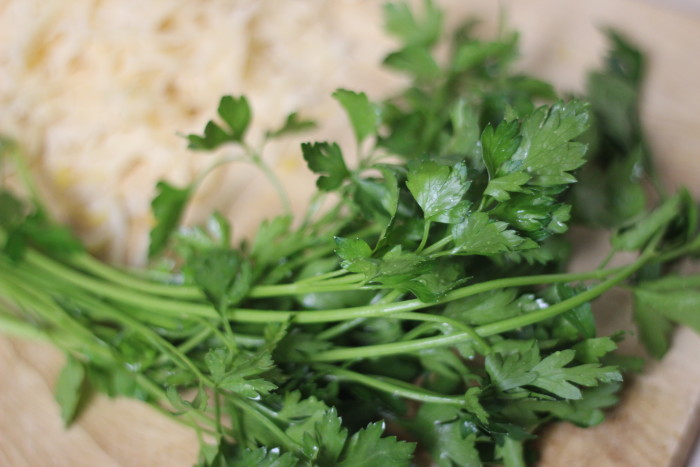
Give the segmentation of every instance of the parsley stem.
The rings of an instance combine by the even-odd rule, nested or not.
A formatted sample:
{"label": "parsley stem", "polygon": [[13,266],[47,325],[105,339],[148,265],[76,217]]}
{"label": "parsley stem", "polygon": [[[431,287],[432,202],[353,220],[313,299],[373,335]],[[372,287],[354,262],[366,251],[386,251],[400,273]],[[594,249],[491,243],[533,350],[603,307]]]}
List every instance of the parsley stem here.
{"label": "parsley stem", "polygon": [[186,354],[199,345],[203,341],[209,337],[214,331],[213,329],[209,328],[205,328],[197,334],[195,334],[181,344],[177,346],[178,350],[183,354]]}
{"label": "parsley stem", "polygon": [[[355,318],[357,319],[343,321],[323,331],[316,336],[317,339],[322,340],[328,340],[336,337],[360,325],[366,321],[366,318]],[[401,296],[402,292],[395,289],[379,299],[375,304],[389,303],[393,302]]]}
{"label": "parsley stem", "polygon": [[214,388],[213,392],[214,406],[214,419],[216,424],[216,428],[217,432],[222,433],[223,429],[221,413],[221,406],[220,393],[218,388]]}
{"label": "parsley stem", "polygon": [[[4,297],[9,297],[17,305],[18,309],[31,316],[34,315],[34,319],[39,318],[48,329],[48,338],[58,346],[65,349],[74,347],[77,341],[78,350],[82,353],[89,351],[92,359],[111,360],[110,350],[104,346],[95,335],[67,313],[40,288],[31,288],[31,282],[25,281],[22,275],[15,272],[11,274],[2,274],[1,268],[2,280],[0,284],[0,291]],[[57,334],[55,330],[60,330]]]}
{"label": "parsley stem", "polygon": [[422,251],[423,255],[430,255],[438,251],[451,242],[453,238],[451,234],[448,234]]}
{"label": "parsley stem", "polygon": [[660,262],[664,262],[689,254],[697,252],[700,248],[700,235],[699,235],[690,242],[680,247],[670,251],[659,254],[657,260]]}
{"label": "parsley stem", "polygon": [[593,279],[602,279],[626,268],[625,267],[589,271],[578,273],[565,273],[546,275],[537,275],[497,279],[467,286],[451,291],[439,300],[435,302],[428,303],[415,299],[386,304],[377,304],[339,309],[312,311],[290,311],[247,309],[240,308],[229,311],[230,318],[234,321],[263,323],[275,321],[286,321],[290,319],[299,324],[319,323],[349,320],[349,319],[378,317],[395,313],[413,311],[438,305],[485,292],[498,289],[552,283],[579,281]]}
{"label": "parsley stem", "polygon": [[7,334],[26,339],[46,341],[50,341],[49,337],[46,333],[35,326],[12,316],[11,310],[0,303],[0,334]]}
{"label": "parsley stem", "polygon": [[[364,306],[331,310],[294,312],[290,311],[247,309],[235,309],[227,312],[227,317],[233,321],[259,323],[286,321],[293,317],[296,323],[318,323],[347,320],[364,317],[373,317],[394,313],[412,311],[455,300],[498,288],[513,287],[549,283],[602,278],[611,274],[615,270],[606,269],[580,273],[569,273],[506,278],[475,284],[451,291],[436,303],[426,303],[416,299],[388,304],[375,304]],[[58,277],[83,289],[88,289],[101,296],[142,309],[175,317],[190,317],[217,318],[218,314],[209,304],[169,300],[132,290],[126,290],[78,272],[34,251],[27,251],[27,262],[48,271]],[[304,289],[291,284],[286,284],[287,293],[305,293]],[[353,290],[360,288],[353,284],[349,284]],[[308,291],[319,291],[316,285]],[[339,290],[334,287],[327,290]]]}
{"label": "parsley stem", "polygon": [[331,365],[319,364],[313,365],[320,370],[327,372],[329,378],[341,381],[348,381],[358,383],[387,393],[392,395],[406,398],[412,400],[428,403],[437,403],[460,406],[464,406],[465,400],[462,396],[452,396],[444,395],[421,388],[403,381],[378,375],[370,375],[358,373],[353,371]]}
{"label": "parsley stem", "polygon": [[527,467],[527,466],[523,459],[523,442],[519,441],[507,436],[503,437],[503,445],[501,449],[502,450],[504,459],[508,459],[507,465],[510,467]]}
{"label": "parsley stem", "polygon": [[194,300],[201,299],[203,295],[199,288],[194,286],[175,284],[165,284],[146,280],[134,276],[113,266],[110,266],[96,259],[92,256],[86,253],[74,255],[68,259],[68,262],[84,270],[109,281],[147,293],[167,296],[173,298],[188,300]]}
{"label": "parsley stem", "polygon": [[348,331],[355,328],[365,322],[367,318],[356,318],[351,320],[343,321],[323,331],[316,335],[316,339],[321,340],[329,340],[343,334]]}
{"label": "parsley stem", "polygon": [[431,221],[425,219],[424,223],[423,234],[420,243],[417,248],[415,252],[416,254],[420,254],[423,250],[427,242],[429,234],[431,223]]}
{"label": "parsley stem", "polygon": [[422,324],[415,327],[415,328],[408,330],[402,337],[401,335],[400,341],[405,341],[409,342],[416,339],[422,335],[434,332],[435,328],[427,321]]}
{"label": "parsley stem", "polygon": [[317,293],[343,291],[375,290],[387,287],[378,285],[364,285],[360,283],[353,276],[352,280],[338,281],[326,281],[319,283],[306,283],[300,284],[296,283],[267,286],[263,285],[254,287],[250,292],[248,296],[251,298],[264,298],[281,296],[286,295],[299,295],[309,293]]}
{"label": "parsley stem", "polygon": [[396,314],[390,315],[390,318],[413,321],[436,322],[442,324],[446,324],[468,335],[477,343],[480,348],[482,355],[488,355],[492,350],[491,346],[471,327],[456,320],[445,316],[423,313],[398,313]]}
{"label": "parsley stem", "polygon": [[256,407],[251,406],[251,402],[247,400],[231,395],[227,400],[244,412],[249,415],[267,429],[267,431],[275,436],[285,448],[295,452],[302,452],[302,447],[298,444],[281,429],[269,418],[265,415]]}
{"label": "parsley stem", "polygon": [[[153,381],[143,373],[135,373],[135,377],[140,387],[152,396],[153,400],[151,404],[155,409],[182,424],[195,428],[198,432],[201,431],[214,436],[217,432],[212,429],[216,423],[209,416],[202,412],[193,410],[181,415],[176,415],[159,404],[169,400],[166,394],[161,386]],[[208,428],[203,427],[202,424],[206,425]],[[195,418],[199,422],[194,422]]]}
{"label": "parsley stem", "polygon": [[615,286],[641,267],[645,264],[648,258],[643,256],[640,259],[613,275],[608,279],[593,287],[570,298],[540,310],[523,315],[493,323],[484,325],[477,328],[477,332],[483,336],[489,336],[502,333],[520,328],[558,315],[564,312],[586,303],[598,297],[604,292]]}
{"label": "parsley stem", "polygon": [[[18,173],[24,187],[33,201],[39,206],[41,197],[38,189],[28,164],[27,159],[16,142],[4,137],[0,137],[0,160],[6,157],[12,160]],[[50,213],[44,212],[48,215]]]}
{"label": "parsley stem", "polygon": [[[357,307],[316,311],[291,311],[248,309],[239,308],[227,311],[227,318],[239,322],[259,323],[282,322],[292,319],[299,324],[320,323],[381,316],[393,313],[412,311],[437,305],[491,290],[502,288],[591,279],[601,279],[613,273],[617,269],[606,269],[579,273],[568,273],[504,278],[475,284],[451,291],[440,300],[434,303],[426,303],[416,299],[387,304],[375,304]],[[27,263],[40,267],[58,278],[82,289],[87,289],[100,296],[147,311],[151,315],[164,315],[180,319],[197,317],[215,319],[220,316],[210,304],[172,300],[118,287],[81,273],[32,250],[27,252]],[[355,290],[360,288],[349,283],[347,287],[339,290]],[[302,288],[296,288],[294,293],[306,293]],[[319,290],[315,288],[306,289],[311,292]],[[327,291],[340,289],[330,287]]]}
{"label": "parsley stem", "polygon": [[[328,279],[333,279],[348,273],[345,269],[337,269],[334,271],[326,272],[322,274],[317,274],[314,276],[306,277],[302,279],[297,280],[294,284],[305,284],[309,282],[324,281]],[[359,274],[352,274],[356,276],[359,276]]]}
{"label": "parsley stem", "polygon": [[[548,280],[541,280],[536,283],[542,283],[567,282],[562,279],[566,276],[579,278],[571,280],[579,280],[583,277],[594,278],[597,273],[612,272],[611,277],[597,285],[573,297],[543,309],[520,316],[481,326],[475,329],[476,333],[483,337],[487,337],[517,329],[555,316],[592,300],[619,283],[644,265],[654,255],[653,251],[648,250],[633,263],[624,267],[605,270],[598,270],[582,273],[552,275]],[[313,362],[350,360],[416,352],[428,349],[448,346],[472,339],[469,334],[461,332],[444,336],[432,337],[408,341],[351,348],[337,348],[324,351],[309,356],[308,360]],[[483,283],[476,286],[502,281],[508,281],[509,279],[500,279]],[[511,279],[517,279],[523,285],[523,280],[529,277]],[[542,278],[548,276],[529,276]],[[494,288],[510,287],[510,285]]]}
{"label": "parsley stem", "polygon": [[287,192],[279,179],[269,166],[262,158],[259,153],[247,145],[243,144],[243,146],[250,158],[252,163],[262,171],[277,193],[283,206],[284,211],[286,215],[292,216],[293,213],[291,205]]}
{"label": "parsley stem", "polygon": [[26,254],[26,263],[36,266],[52,274],[57,278],[83,289],[89,290],[98,295],[107,298],[123,303],[131,304],[143,309],[148,309],[161,312],[168,315],[178,317],[197,316],[209,318],[216,318],[217,314],[213,307],[197,303],[178,301],[169,301],[162,298],[132,290],[115,287],[114,284],[107,283],[79,272],[33,250],[28,250]]}
{"label": "parsley stem", "polygon": [[[69,258],[69,263],[73,265],[108,281],[141,292],[176,299],[194,301],[203,299],[203,295],[200,289],[195,286],[175,284],[167,284],[152,282],[135,277],[119,269],[105,264],[86,254],[79,254]],[[347,274],[346,270],[339,269],[328,273],[303,279],[290,284],[262,285],[252,287],[248,297],[255,298],[272,297],[305,293],[307,287],[313,291],[319,291],[317,285],[310,285],[323,280],[322,291],[354,290],[356,288],[346,285],[362,282],[365,277],[359,274]],[[332,281],[327,280],[344,275]]]}
{"label": "parsley stem", "polygon": [[214,387],[213,382],[206,377],[193,362],[174,345],[141,322],[118,309],[111,306],[107,303],[102,302],[86,296],[78,297],[73,298],[77,304],[84,306],[88,309],[93,310],[98,310],[99,313],[133,330],[149,341],[162,352],[170,356],[171,360],[183,369],[191,371],[194,376],[200,381],[207,386]]}
{"label": "parsley stem", "polygon": [[598,269],[604,269],[610,262],[613,258],[617,251],[613,248],[608,252],[606,256],[601,262],[598,267]]}

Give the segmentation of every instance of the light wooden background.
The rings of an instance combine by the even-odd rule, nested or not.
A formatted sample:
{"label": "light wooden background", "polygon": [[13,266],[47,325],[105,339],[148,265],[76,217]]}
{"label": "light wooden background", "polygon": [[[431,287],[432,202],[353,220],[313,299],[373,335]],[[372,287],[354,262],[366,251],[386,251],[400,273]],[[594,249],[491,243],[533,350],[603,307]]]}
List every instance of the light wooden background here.
{"label": "light wooden background", "polygon": [[[520,0],[505,3],[511,25],[522,32],[523,67],[567,89],[580,89],[586,70],[599,62],[604,43],[598,27],[611,25],[623,31],[649,54],[650,63],[643,118],[665,179],[673,185],[686,184],[700,199],[700,18],[693,11],[628,0]],[[84,415],[70,430],[64,430],[51,392],[63,357],[46,345],[0,337],[0,466],[188,466],[196,459],[197,445],[193,433],[136,402],[97,397]],[[567,425],[555,426],[544,435],[541,466],[605,466],[672,467],[685,465],[687,454],[695,439],[699,423],[700,379],[700,338],[682,328],[676,335],[672,351],[663,362],[650,364],[646,374],[629,380],[621,406],[614,410],[608,422],[592,430],[580,430]],[[615,314],[618,326],[631,328],[625,314],[617,313],[627,307],[627,297],[618,292],[595,305],[602,314]],[[456,2],[454,16],[470,11],[495,21],[495,1]],[[585,251],[576,268],[595,255]],[[626,350],[637,351],[631,342]],[[285,176],[286,181],[293,184],[291,175]]]}

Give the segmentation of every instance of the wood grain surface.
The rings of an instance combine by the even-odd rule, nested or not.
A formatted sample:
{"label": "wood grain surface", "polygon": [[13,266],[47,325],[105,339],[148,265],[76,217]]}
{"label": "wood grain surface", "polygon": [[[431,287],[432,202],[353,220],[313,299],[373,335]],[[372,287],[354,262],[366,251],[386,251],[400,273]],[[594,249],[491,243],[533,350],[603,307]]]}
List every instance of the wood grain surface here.
{"label": "wood grain surface", "polygon": [[[700,198],[700,62],[700,18],[687,10],[677,10],[648,3],[628,0],[520,0],[505,3],[509,25],[522,32],[523,67],[565,89],[581,89],[586,71],[600,62],[604,44],[600,26],[615,26],[646,51],[650,59],[642,116],[664,178],[671,185],[687,184],[696,197]],[[186,466],[195,463],[198,445],[191,431],[136,401],[97,397],[74,426],[64,431],[52,391],[63,357],[46,344],[0,337],[0,466]],[[598,466],[679,467],[684,465],[698,430],[700,399],[700,338],[686,329],[677,330],[672,350],[662,362],[650,364],[644,374],[627,380],[621,405],[611,412],[609,420],[594,429],[583,430],[567,425],[552,426],[543,436],[541,466]],[[594,305],[609,327],[630,329],[628,297],[618,291]],[[486,18],[486,26],[496,23],[496,2],[454,2],[457,16],[470,12]],[[584,267],[601,247],[601,239],[587,239],[591,251],[582,252],[577,267]],[[640,352],[632,340],[625,346],[625,352]],[[286,175],[284,180],[293,184],[293,176]]]}

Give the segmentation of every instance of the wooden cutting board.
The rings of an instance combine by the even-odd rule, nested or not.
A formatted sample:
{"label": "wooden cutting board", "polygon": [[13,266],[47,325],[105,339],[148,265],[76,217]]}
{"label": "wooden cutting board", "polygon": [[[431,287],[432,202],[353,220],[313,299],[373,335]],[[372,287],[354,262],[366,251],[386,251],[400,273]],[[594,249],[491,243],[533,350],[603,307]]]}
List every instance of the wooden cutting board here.
{"label": "wooden cutting board", "polygon": [[[611,25],[621,30],[648,53],[650,61],[643,116],[664,177],[671,185],[686,184],[700,199],[700,63],[696,60],[700,51],[700,17],[688,10],[677,10],[629,0],[521,0],[504,3],[510,24],[522,33],[523,67],[567,89],[580,89],[586,71],[599,62],[605,44],[598,28]],[[74,426],[64,430],[51,392],[63,359],[55,350],[44,344],[0,337],[0,466],[187,466],[195,462],[198,446],[193,433],[136,401],[98,397]],[[662,363],[650,363],[645,374],[628,380],[621,405],[612,411],[608,421],[593,429],[583,430],[560,424],[547,430],[542,439],[542,466],[606,466],[675,467],[684,465],[698,430],[700,399],[700,338],[684,328],[677,331],[672,349]],[[615,291],[595,305],[599,312],[618,328],[632,329],[629,320],[627,296]],[[493,2],[442,1],[451,7],[450,21],[471,12],[487,19],[484,27],[493,29],[497,13]],[[577,268],[595,255],[587,252],[581,255]],[[639,352],[638,346],[629,341],[624,351]],[[605,247],[595,242],[590,247],[594,251]],[[293,183],[293,176],[286,174],[286,182]]]}

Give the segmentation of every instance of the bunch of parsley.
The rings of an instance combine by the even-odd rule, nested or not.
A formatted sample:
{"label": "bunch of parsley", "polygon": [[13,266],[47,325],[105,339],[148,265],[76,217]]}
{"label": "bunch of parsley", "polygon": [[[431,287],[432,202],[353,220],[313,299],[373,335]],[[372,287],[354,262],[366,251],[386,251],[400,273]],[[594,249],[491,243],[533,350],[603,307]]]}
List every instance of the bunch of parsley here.
{"label": "bunch of parsley", "polygon": [[[333,96],[346,111],[358,144],[359,161],[351,168],[340,145],[330,142],[306,143],[300,148],[310,169],[318,175],[318,190],[301,219],[288,213],[262,223],[252,240],[231,246],[229,222],[215,213],[204,226],[180,228],[181,214],[203,176],[183,189],[161,181],[152,208],[158,223],[151,233],[152,268],[138,273],[115,268],[90,257],[68,230],[52,221],[26,177],[27,195],[19,198],[8,189],[0,191],[0,331],[50,341],[65,351],[68,359],[56,386],[64,420],[69,425],[94,390],[141,399],[196,430],[202,442],[200,465],[321,466],[408,465],[415,461],[416,443],[439,466],[497,464],[522,467],[536,456],[527,446],[543,423],[559,419],[587,427],[603,421],[603,410],[615,403],[623,372],[639,362],[612,354],[623,335],[598,336],[590,302],[614,286],[632,289],[640,336],[654,357],[664,355],[674,322],[700,329],[700,276],[675,276],[672,268],[681,259],[699,253],[698,208],[685,190],[668,196],[657,181],[638,117],[638,99],[644,71],[643,56],[615,32],[605,69],[590,75],[587,98],[560,98],[550,84],[511,70],[517,55],[517,34],[508,34],[488,43],[474,39],[470,22],[451,35],[449,60],[439,64],[433,51],[442,35],[442,12],[428,1],[421,16],[402,3],[385,5],[386,30],[402,40],[402,48],[386,57],[385,64],[412,76],[412,86],[382,102],[373,102],[363,93],[339,89]],[[202,134],[187,136],[192,150],[210,150],[226,145],[268,174],[289,210],[283,188],[246,135],[252,113],[247,99],[225,96]],[[612,231],[611,252],[639,252],[628,265],[567,274],[570,245],[565,233],[572,222]],[[281,128],[266,133],[265,141],[314,126],[293,113]],[[2,152],[26,175],[17,146],[3,139]]]}

